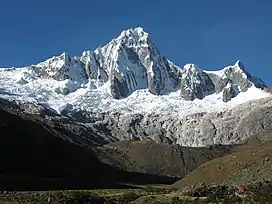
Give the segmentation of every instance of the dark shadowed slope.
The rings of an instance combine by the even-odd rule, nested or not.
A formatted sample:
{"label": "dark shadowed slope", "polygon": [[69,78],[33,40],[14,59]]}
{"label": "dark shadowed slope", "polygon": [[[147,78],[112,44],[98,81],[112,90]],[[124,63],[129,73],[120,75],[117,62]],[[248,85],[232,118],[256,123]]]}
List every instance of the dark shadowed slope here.
{"label": "dark shadowed slope", "polygon": [[[70,131],[67,136],[66,131],[62,131],[62,126],[57,126],[53,123],[45,121],[47,117],[48,112],[40,115],[30,115],[22,112],[19,106],[11,110],[11,103],[6,104],[4,100],[1,100],[0,119],[0,151],[1,155],[0,172],[0,184],[3,187],[27,189],[31,186],[38,189],[77,188],[94,188],[116,187],[119,183],[138,184],[168,184],[175,181],[177,177],[182,177],[193,170],[200,165],[212,159],[240,150],[244,146],[224,146],[220,145],[206,148],[200,148],[184,147],[177,145],[161,144],[150,141],[122,141],[108,144],[103,147],[95,148],[81,140],[83,145],[76,145],[79,136]],[[88,137],[92,140],[93,133]]]}
{"label": "dark shadowed slope", "polygon": [[46,129],[41,125],[34,122],[28,118],[22,118],[16,115],[0,110],[0,130],[1,134],[0,141],[0,153],[1,157],[0,161],[1,185],[6,187],[15,188],[26,188],[32,185],[38,187],[44,188],[42,187],[54,188],[67,186],[68,187],[78,187],[88,185],[95,187],[100,184],[105,183],[103,174],[108,174],[108,168],[97,160],[90,149],[82,148],[60,138],[58,134],[54,134]]}
{"label": "dark shadowed slope", "polygon": [[66,140],[62,139],[58,133],[46,129],[43,125],[32,121],[32,116],[23,115],[24,117],[2,110],[0,110],[0,163],[0,182],[1,188],[8,189],[21,189],[25,190],[44,189],[56,189],[63,188],[67,189],[92,188],[104,188],[115,187],[119,183],[139,183],[141,184],[159,182],[164,183],[170,183],[176,181],[172,178],[146,175],[138,173],[130,173],[124,172],[101,162],[96,158],[95,153],[91,149],[78,146]]}
{"label": "dark shadowed slope", "polygon": [[28,115],[20,113],[20,116],[5,110],[0,110],[0,129],[1,133],[0,142],[0,148],[1,162],[0,164],[1,184],[3,188],[22,189],[30,189],[30,187],[37,189],[78,188],[93,188],[116,187],[118,183],[139,184],[147,184],[162,183],[169,184],[175,181],[177,177],[181,177],[201,164],[216,157],[222,156],[231,152],[230,148],[221,146],[209,148],[189,148],[176,145],[159,144],[154,142],[136,141],[131,142],[125,141],[108,145],[107,148],[101,148],[95,149],[79,146],[66,140],[67,137],[54,130],[53,128],[42,123],[38,116]]}

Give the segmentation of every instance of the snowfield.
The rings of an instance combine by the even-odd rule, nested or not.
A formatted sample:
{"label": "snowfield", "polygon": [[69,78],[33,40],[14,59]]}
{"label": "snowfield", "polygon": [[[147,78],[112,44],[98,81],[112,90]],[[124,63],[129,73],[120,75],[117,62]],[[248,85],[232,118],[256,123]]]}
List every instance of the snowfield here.
{"label": "snowfield", "polygon": [[[17,100],[23,102],[30,102],[36,104],[42,104],[50,107],[60,113],[63,108],[68,107],[75,110],[90,111],[100,111],[104,112],[113,111],[117,111],[126,114],[138,113],[166,115],[181,118],[189,114],[201,112],[216,112],[231,108],[248,101],[268,97],[270,96],[270,94],[253,86],[246,92],[242,92],[230,101],[226,103],[222,101],[222,93],[210,95],[201,100],[197,99],[193,101],[185,101],[180,96],[180,91],[173,92],[167,95],[162,95],[158,96],[150,93],[147,89],[136,90],[131,95],[126,98],[117,100],[111,97],[109,93],[107,93],[107,83],[97,89],[92,89],[90,83],[81,84],[70,80],[58,81],[51,79],[43,79],[39,78],[27,68],[20,68],[18,69],[0,69],[0,97],[11,100]],[[60,93],[58,89],[68,89],[70,93],[66,94]]]}
{"label": "snowfield", "polygon": [[[52,120],[66,124],[66,116],[69,115],[80,131],[75,130],[79,138],[72,138],[81,143],[89,142],[100,143],[136,138],[141,139],[148,137],[157,142],[175,143],[185,146],[207,146],[217,144],[237,144],[254,135],[267,133],[262,124],[270,124],[271,111],[264,111],[266,102],[270,103],[271,98],[260,100],[272,95],[264,90],[268,86],[260,79],[250,74],[240,61],[216,71],[207,71],[194,64],[187,64],[181,68],[160,53],[148,34],[141,28],[127,29],[107,44],[92,51],[84,51],[81,56],[71,56],[66,53],[52,57],[40,63],[21,68],[0,68],[0,97],[14,102],[18,102],[24,112],[34,115],[44,113],[44,107],[51,113],[55,110],[60,116]],[[255,102],[245,103],[252,100],[259,100]]]}
{"label": "snowfield", "polygon": [[[0,97],[12,100],[37,104],[52,108],[59,113],[63,110],[101,111],[103,112],[116,111],[126,114],[134,113],[155,114],[179,117],[198,112],[213,112],[234,107],[247,101],[271,96],[260,88],[266,87],[265,83],[247,72],[240,61],[219,71],[205,71],[192,64],[188,64],[181,68],[173,63],[161,54],[146,32],[139,28],[125,30],[117,37],[104,46],[98,48],[94,51],[84,51],[82,55],[77,57],[72,57],[65,53],[50,58],[38,64],[22,68],[0,68]],[[223,92],[225,99],[228,97],[227,103],[223,102]]]}

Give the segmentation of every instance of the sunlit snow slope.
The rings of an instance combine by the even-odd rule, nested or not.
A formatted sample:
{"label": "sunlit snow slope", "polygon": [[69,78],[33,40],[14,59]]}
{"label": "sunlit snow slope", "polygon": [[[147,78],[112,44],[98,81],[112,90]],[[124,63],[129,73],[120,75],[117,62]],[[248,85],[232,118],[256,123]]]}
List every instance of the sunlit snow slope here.
{"label": "sunlit snow slope", "polygon": [[53,57],[39,64],[21,68],[0,69],[0,97],[9,99],[49,106],[60,113],[64,109],[91,111],[119,111],[125,113],[155,113],[165,115],[171,114],[180,117],[188,114],[200,112],[211,112],[233,107],[245,102],[270,96],[262,90],[267,86],[259,79],[250,75],[238,60],[235,64],[218,71],[205,71],[192,64],[188,64],[181,68],[177,66],[160,54],[147,33],[141,28],[127,29],[103,47],[98,48],[94,51],[85,51],[80,57],[72,57],[64,53],[59,56]]}

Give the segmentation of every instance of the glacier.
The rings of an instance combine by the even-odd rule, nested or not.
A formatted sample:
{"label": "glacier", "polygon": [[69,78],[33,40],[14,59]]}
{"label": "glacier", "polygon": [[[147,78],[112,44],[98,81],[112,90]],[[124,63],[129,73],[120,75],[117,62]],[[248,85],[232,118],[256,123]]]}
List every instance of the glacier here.
{"label": "glacier", "polygon": [[[262,90],[266,86],[264,82],[248,73],[240,61],[221,70],[213,71],[202,70],[193,64],[187,64],[182,68],[174,64],[160,53],[143,28],[138,27],[133,29],[123,30],[121,34],[104,46],[92,51],[84,51],[80,57],[72,57],[64,53],[37,64],[21,68],[0,68],[0,97],[15,100],[30,102],[47,105],[60,113],[67,106],[76,110],[92,111],[96,110],[109,111],[114,110],[140,112],[156,112],[160,114],[175,114],[181,117],[190,113],[216,111],[223,108],[230,108],[247,101],[271,96]],[[229,89],[236,86],[235,95],[227,100],[223,100],[224,89]]]}
{"label": "glacier", "polygon": [[[201,113],[212,113],[225,112],[247,102],[271,97],[271,94],[265,91],[266,86],[264,82],[248,72],[239,60],[232,65],[225,67],[220,70],[210,71],[202,69],[194,64],[187,64],[182,67],[176,65],[160,53],[148,34],[141,27],[122,31],[119,35],[104,46],[98,48],[93,51],[85,51],[79,56],[71,56],[65,52],[58,56],[54,56],[38,64],[19,68],[0,68],[0,98],[43,107],[48,107],[60,115],[75,112],[106,114],[117,113],[123,116],[116,120],[142,115],[147,117],[155,115],[159,117],[158,121],[183,120],[186,116]],[[221,138],[213,139],[209,142],[205,142],[199,139],[197,134],[188,130],[192,136],[191,140],[186,136],[174,139],[175,135],[183,135],[172,130],[173,134],[168,132],[162,135],[169,135],[176,143],[188,146],[203,146],[210,144],[222,143],[227,144],[231,142]],[[119,137],[116,130],[111,137]],[[143,137],[138,133],[133,133],[138,137]],[[135,136],[128,134],[130,138]],[[186,120],[182,127],[186,125]],[[152,135],[153,139],[157,136]]]}

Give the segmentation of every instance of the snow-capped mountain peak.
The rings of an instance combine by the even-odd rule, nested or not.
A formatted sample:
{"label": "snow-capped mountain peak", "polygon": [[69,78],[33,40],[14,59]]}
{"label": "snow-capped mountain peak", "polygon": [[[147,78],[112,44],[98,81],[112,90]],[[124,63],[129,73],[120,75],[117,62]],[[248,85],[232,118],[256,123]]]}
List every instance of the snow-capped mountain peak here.
{"label": "snow-capped mountain peak", "polygon": [[45,61],[29,67],[27,68],[35,72],[38,77],[46,79],[50,78],[54,79],[58,81],[62,81],[68,79],[82,83],[86,82],[87,78],[86,74],[83,68],[83,65],[81,61],[74,57],[69,56],[67,53],[62,53],[61,55],[52,57],[46,60]]}
{"label": "snow-capped mountain peak", "polygon": [[185,64],[183,70],[187,72],[195,73],[197,72],[201,72],[204,71],[200,69],[197,65],[193,64]]}
{"label": "snow-capped mountain peak", "polygon": [[[40,107],[55,111],[61,115],[72,117],[86,128],[93,127],[96,132],[100,126],[103,135],[104,130],[107,137],[118,138],[125,132],[125,138],[141,137],[147,135],[156,140],[163,138],[180,144],[197,146],[205,144],[227,143],[231,142],[232,132],[228,135],[220,133],[220,129],[215,129],[216,124],[213,120],[222,116],[232,117],[226,110],[251,100],[259,99],[272,96],[261,89],[267,86],[259,79],[251,75],[239,61],[218,71],[206,71],[193,64],[187,64],[182,68],[176,65],[160,53],[151,39],[152,36],[145,32],[141,27],[122,31],[119,35],[108,43],[92,51],[85,51],[78,57],[73,57],[65,53],[55,56],[35,65],[17,69],[13,68],[0,69],[0,97],[13,101],[19,102],[25,110],[35,114],[40,114]],[[146,132],[136,128],[140,123],[144,129],[148,129]],[[116,128],[117,132],[109,132],[112,127]],[[211,112],[218,112],[206,117]],[[226,120],[227,125],[234,125]],[[196,119],[203,116],[203,120]],[[198,129],[201,124],[204,128]],[[215,132],[213,136],[210,132]],[[86,138],[84,134],[84,142]]]}
{"label": "snow-capped mountain peak", "polygon": [[123,39],[134,40],[136,42],[146,42],[148,38],[149,34],[148,33],[144,31],[144,29],[140,27],[137,27],[133,29],[128,29],[121,32],[121,34],[115,39],[120,40],[125,40]]}
{"label": "snow-capped mountain peak", "polygon": [[209,76],[201,69],[199,68],[194,64],[186,64],[183,69],[182,71],[181,88],[181,97],[185,99],[185,100],[189,100],[191,101],[197,98],[202,99],[206,96],[214,93],[215,92],[215,88],[213,83]]}
{"label": "snow-capped mountain peak", "polygon": [[92,62],[92,66],[91,69],[100,69],[104,76],[103,80],[106,85],[108,92],[115,98],[122,98],[126,97],[136,90],[141,89],[148,88],[151,93],[158,94],[166,93],[170,91],[177,90],[178,84],[178,67],[170,63],[165,57],[161,56],[156,46],[152,43],[148,34],[142,28],[138,27],[139,28],[125,30],[116,38],[110,41],[109,43],[102,47],[97,48],[92,55],[83,52],[81,59],[86,62],[86,55],[91,56],[88,61]]}
{"label": "snow-capped mountain peak", "polygon": [[[115,38],[105,45],[97,48],[93,51],[84,51],[80,57],[72,57],[65,53],[48,59],[41,63],[24,68],[21,70],[14,70],[14,77],[10,75],[6,71],[0,72],[3,88],[10,79],[12,84],[16,80],[18,86],[28,87],[27,89],[30,93],[31,86],[39,81],[41,84],[38,89],[48,90],[48,79],[53,86],[49,89],[55,92],[51,95],[60,94],[68,95],[78,91],[82,93],[94,92],[102,98],[109,95],[114,99],[126,99],[135,93],[148,91],[148,97],[155,95],[165,96],[166,97],[174,93],[179,95],[179,100],[192,101],[196,99],[202,100],[215,94],[217,98],[226,102],[231,100],[242,92],[246,92],[251,87],[263,88],[267,86],[259,79],[249,74],[239,60],[233,65],[226,67],[219,71],[209,71],[203,70],[194,64],[187,64],[182,68],[176,65],[160,53],[150,38],[152,37],[142,29],[144,28],[136,27],[138,28],[124,30]],[[47,84],[43,89],[43,83]],[[11,92],[15,92],[13,88]]]}
{"label": "snow-capped mountain peak", "polygon": [[244,66],[240,60],[237,60],[234,65],[228,66],[223,69],[224,75],[225,79],[226,78],[233,83],[238,85],[239,86],[239,90],[243,92],[246,91],[249,87],[254,86],[258,88],[263,88],[267,87],[265,83],[261,80],[258,78],[253,76],[246,70]]}
{"label": "snow-capped mountain peak", "polygon": [[247,70],[246,70],[244,66],[240,60],[238,60],[232,65],[228,66],[224,68],[224,72],[226,73],[228,72],[235,73],[239,73],[243,74],[244,77],[248,77],[246,76],[250,75]]}
{"label": "snow-capped mountain peak", "polygon": [[234,65],[234,66],[238,67],[243,70],[245,71],[245,69],[241,61],[242,60],[237,60]]}

